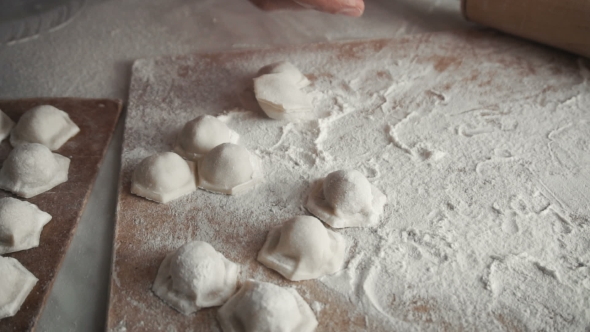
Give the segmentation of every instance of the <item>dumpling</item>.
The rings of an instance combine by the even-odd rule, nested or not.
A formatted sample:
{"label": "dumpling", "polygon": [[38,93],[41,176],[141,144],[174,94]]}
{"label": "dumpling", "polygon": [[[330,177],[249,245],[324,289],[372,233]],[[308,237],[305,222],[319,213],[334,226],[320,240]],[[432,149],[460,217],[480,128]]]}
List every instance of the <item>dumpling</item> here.
{"label": "dumpling", "polygon": [[67,181],[70,159],[50,151],[46,146],[35,143],[28,143],[15,147],[9,154],[0,171],[0,188],[12,192],[17,195],[25,198],[29,198],[37,195],[49,190],[58,185]]}
{"label": "dumpling", "polygon": [[178,135],[175,150],[180,156],[190,160],[196,160],[204,155],[212,149],[221,144],[226,143],[238,143],[239,135],[233,131],[223,122],[213,116],[207,115],[202,115],[186,123],[182,130]]}
{"label": "dumpling", "polygon": [[262,168],[259,159],[248,151],[245,147],[230,143],[224,143],[211,150],[198,164],[199,186],[204,189],[210,191],[233,195],[245,192],[251,189],[263,180]]}
{"label": "dumpling", "polygon": [[152,289],[156,295],[173,308],[186,315],[192,314],[202,308],[222,305],[235,293],[237,286],[238,265],[228,260],[208,243],[199,241],[193,241],[184,245],[174,252],[166,256],[160,267]]}
{"label": "dumpling", "polygon": [[0,111],[0,141],[1,141],[8,137],[11,131],[15,124],[4,112]]}
{"label": "dumpling", "polygon": [[131,193],[135,194],[160,203],[166,203],[196,190],[195,169],[194,163],[185,160],[175,153],[171,152],[163,152],[148,157],[142,160],[134,171],[132,178]]}
{"label": "dumpling", "polygon": [[275,270],[288,279],[295,281],[313,279],[339,271],[342,267],[345,256],[345,240],[341,235],[324,227],[320,220],[310,216],[296,216],[279,226],[272,229],[267,236],[266,241],[258,255],[258,261],[270,268]]}
{"label": "dumpling", "polygon": [[279,120],[297,121],[313,119],[313,114],[311,101],[308,95],[297,86],[288,73],[275,73],[263,75],[254,79],[254,90],[257,101],[264,112],[271,118]]}
{"label": "dumpling", "polygon": [[8,197],[0,199],[0,254],[4,254],[33,248],[38,246],[42,229],[52,218],[49,214],[41,210],[35,205],[31,203]]}
{"label": "dumpling", "polygon": [[386,196],[377,188],[368,181],[363,174],[355,170],[341,170],[330,173],[325,179],[316,182],[313,186],[307,201],[306,207],[313,214],[326,223],[335,228],[371,226],[377,223],[382,212],[386,201]]}
{"label": "dumpling", "polygon": [[258,76],[275,73],[282,73],[286,75],[292,83],[293,82],[299,89],[308,86],[311,82],[302,74],[300,70],[288,61],[282,61],[275,63],[262,67],[258,72]]}
{"label": "dumpling", "polygon": [[310,307],[300,295],[293,289],[280,287],[270,283],[247,280],[236,294],[227,301],[218,311],[217,318],[224,332],[273,332],[277,331],[284,332],[303,332],[314,331],[318,323]]}
{"label": "dumpling", "polygon": [[54,151],[58,149],[67,141],[72,137],[79,133],[80,129],[70,118],[68,114],[50,105],[42,105],[33,108],[23,114],[12,131],[10,138],[11,146],[16,147],[28,143],[38,143],[47,146],[50,150]]}
{"label": "dumpling", "polygon": [[8,257],[0,257],[0,319],[14,316],[19,310],[21,306],[37,282],[39,280],[21,264],[16,259]]}

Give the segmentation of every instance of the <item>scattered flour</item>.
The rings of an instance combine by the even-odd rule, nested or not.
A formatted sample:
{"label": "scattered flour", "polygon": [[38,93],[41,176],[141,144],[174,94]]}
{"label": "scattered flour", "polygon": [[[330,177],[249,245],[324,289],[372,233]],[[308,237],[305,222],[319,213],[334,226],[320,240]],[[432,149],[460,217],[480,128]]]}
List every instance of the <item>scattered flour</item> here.
{"label": "scattered flour", "polygon": [[[246,51],[218,56],[183,56],[135,62],[122,162],[122,187],[114,268],[119,281],[110,304],[118,309],[130,304],[127,297],[146,304],[145,308],[134,307],[150,327],[177,324],[148,291],[154,272],[166,253],[193,239],[207,241],[227,257],[243,267],[240,279],[254,279],[294,287],[315,310],[322,331],[342,319],[351,323],[342,329],[397,330],[494,330],[503,329],[559,331],[589,329],[590,318],[590,98],[587,61],[487,33],[423,35],[395,42],[354,43],[333,47],[311,47],[259,53]],[[389,198],[380,222],[376,227],[336,230],[348,239],[346,268],[338,273],[307,282],[292,283],[254,261],[269,229],[302,212],[312,182],[337,169],[357,169]],[[172,149],[177,132],[186,121],[200,114],[222,114],[221,119],[240,135],[242,143],[262,160],[266,183],[244,195],[229,197],[199,191],[164,206],[129,197],[129,177],[137,162],[149,154]],[[259,109],[245,108],[238,98],[261,66],[286,58],[311,79],[318,119],[300,124],[268,120]],[[125,318],[128,330],[138,324],[122,311],[113,317],[112,328]],[[215,325],[213,313],[202,313]]]}
{"label": "scattered flour", "polygon": [[324,304],[320,302],[316,301],[315,301],[310,305],[315,314],[318,315],[324,307]]}

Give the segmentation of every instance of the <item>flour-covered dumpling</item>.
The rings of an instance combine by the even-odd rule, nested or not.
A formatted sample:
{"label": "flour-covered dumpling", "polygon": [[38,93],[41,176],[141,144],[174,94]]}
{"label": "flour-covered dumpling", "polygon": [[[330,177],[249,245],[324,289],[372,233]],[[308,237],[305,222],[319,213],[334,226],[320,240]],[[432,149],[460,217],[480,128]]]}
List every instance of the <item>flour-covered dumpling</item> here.
{"label": "flour-covered dumpling", "polygon": [[171,152],[163,152],[148,157],[142,160],[134,171],[132,178],[131,193],[135,194],[160,203],[165,203],[190,193],[196,190],[195,167],[194,163],[185,160],[175,153]]}
{"label": "flour-covered dumpling", "polygon": [[14,316],[19,310],[21,306],[37,282],[39,280],[31,273],[19,262],[16,259],[8,257],[0,257],[0,319]]}
{"label": "flour-covered dumpling", "polygon": [[32,197],[47,191],[68,180],[68,171],[70,163],[70,159],[50,151],[46,146],[35,143],[30,143],[17,146],[12,150],[3,164],[0,170],[0,188],[4,190],[10,191],[19,196],[26,198]]}
{"label": "flour-covered dumpling", "polygon": [[247,280],[236,294],[227,301],[218,311],[218,320],[224,332],[307,332],[314,331],[318,324],[315,316],[308,304],[294,289],[280,287],[270,283]]}
{"label": "flour-covered dumpling", "polygon": [[25,250],[39,246],[39,242],[42,229],[52,218],[49,214],[41,210],[35,205],[31,203],[8,197],[0,199],[0,254],[4,254],[18,251]]}
{"label": "flour-covered dumpling", "polygon": [[260,76],[254,79],[254,90],[257,101],[264,112],[271,118],[279,120],[297,121],[313,119],[313,113],[311,101],[308,95],[297,86],[288,73],[274,73]]}
{"label": "flour-covered dumpling", "polygon": [[204,189],[210,191],[233,195],[242,193],[251,189],[263,180],[262,170],[259,159],[242,146],[230,143],[225,143],[216,147],[201,159],[198,164],[199,186]]}
{"label": "flour-covered dumpling", "polygon": [[307,86],[311,83],[306,76],[302,74],[300,70],[291,63],[287,61],[281,61],[262,67],[258,72],[258,76],[275,73],[281,73],[285,74],[288,79],[295,84],[298,88],[302,88]]}
{"label": "flour-covered dumpling", "polygon": [[8,137],[11,131],[15,124],[4,112],[0,111],[0,141],[1,141]]}
{"label": "flour-covered dumpling", "polygon": [[306,206],[309,211],[323,221],[335,228],[354,227],[369,226],[377,223],[382,212],[386,201],[386,196],[377,188],[368,181],[363,174],[355,170],[340,170],[331,173],[323,179],[315,183],[311,190]]}
{"label": "flour-covered dumpling", "polygon": [[233,131],[223,122],[213,116],[207,115],[202,115],[186,123],[181,131],[178,135],[175,150],[178,154],[187,159],[192,160],[196,160],[217,146],[224,143],[238,143],[239,135]]}
{"label": "flour-covered dumpling", "polygon": [[10,138],[10,142],[13,147],[28,143],[38,143],[47,146],[50,150],[54,151],[60,148],[63,144],[80,131],[79,127],[71,120],[68,114],[50,105],[42,105],[33,108],[23,114],[16,125],[13,129]]}
{"label": "flour-covered dumpling", "polygon": [[340,271],[345,257],[345,240],[341,235],[325,228],[321,221],[311,216],[297,216],[274,228],[268,234],[264,245],[258,254],[258,261],[270,268],[275,270],[288,279],[295,281],[313,279]]}
{"label": "flour-covered dumpling", "polygon": [[194,241],[184,245],[174,252],[166,256],[160,267],[152,289],[156,295],[176,310],[186,315],[191,314],[202,308],[221,305],[226,302],[235,291],[237,286],[238,265],[228,260],[208,243],[200,241]]}

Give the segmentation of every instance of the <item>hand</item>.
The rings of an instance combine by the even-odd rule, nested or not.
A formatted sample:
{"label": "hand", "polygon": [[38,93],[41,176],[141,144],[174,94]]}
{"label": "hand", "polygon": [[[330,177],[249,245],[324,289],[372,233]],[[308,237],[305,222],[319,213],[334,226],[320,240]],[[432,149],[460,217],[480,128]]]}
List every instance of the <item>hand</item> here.
{"label": "hand", "polygon": [[338,14],[355,17],[361,16],[364,10],[364,4],[363,0],[249,0],[263,10],[270,10],[302,7],[306,8],[334,14]]}

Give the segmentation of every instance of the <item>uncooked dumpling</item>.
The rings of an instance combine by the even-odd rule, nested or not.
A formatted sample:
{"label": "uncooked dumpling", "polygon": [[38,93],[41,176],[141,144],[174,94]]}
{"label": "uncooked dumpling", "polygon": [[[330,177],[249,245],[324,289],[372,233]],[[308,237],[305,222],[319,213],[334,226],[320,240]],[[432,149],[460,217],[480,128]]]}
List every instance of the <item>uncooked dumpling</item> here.
{"label": "uncooked dumpling", "polygon": [[8,197],[0,199],[0,254],[4,254],[33,248],[38,246],[42,228],[53,218],[49,214],[41,210],[35,205],[31,203]]}
{"label": "uncooked dumpling", "polygon": [[300,295],[293,289],[280,287],[270,283],[247,280],[236,294],[227,301],[218,311],[218,320],[224,332],[303,332],[314,331],[318,323],[310,307]]}
{"label": "uncooked dumpling", "polygon": [[184,245],[174,252],[166,256],[159,269],[153,288],[154,293],[176,310],[186,315],[193,313],[202,308],[221,305],[226,302],[235,291],[237,284],[238,265],[228,260],[208,243],[199,241],[194,241]]}
{"label": "uncooked dumpling", "polygon": [[308,86],[310,83],[306,76],[303,75],[299,69],[289,62],[285,61],[275,63],[265,66],[258,71],[258,76],[274,73],[281,73],[286,74],[290,81],[294,83],[298,88],[302,88]]}
{"label": "uncooked dumpling", "polygon": [[178,154],[187,159],[192,160],[196,160],[204,155],[212,149],[221,144],[226,143],[238,143],[239,135],[230,129],[226,124],[215,117],[208,115],[202,115],[186,123],[182,130],[178,135],[175,150]]}
{"label": "uncooked dumpling", "polygon": [[29,198],[37,195],[49,190],[58,185],[68,180],[68,171],[70,163],[70,159],[50,151],[46,146],[35,143],[29,143],[20,145],[12,150],[5,161],[0,170],[0,188],[6,190],[10,191],[17,195],[25,198]]}
{"label": "uncooked dumpling", "polygon": [[166,203],[196,190],[195,171],[195,167],[194,163],[185,160],[175,153],[171,152],[162,152],[146,158],[138,165],[134,171],[132,179],[131,193],[135,194],[160,203]]}
{"label": "uncooked dumpling", "polygon": [[37,282],[39,280],[32,274],[14,258],[4,257],[0,257],[0,319],[14,316],[19,310],[22,304]]}
{"label": "uncooked dumpling", "polygon": [[14,126],[14,123],[4,112],[0,111],[0,141],[4,140],[10,134],[11,130]]}
{"label": "uncooked dumpling", "polygon": [[275,270],[288,279],[295,281],[313,279],[339,271],[342,267],[345,256],[345,240],[341,235],[324,227],[320,220],[310,216],[296,216],[283,224],[272,229],[267,236],[266,241],[258,255],[258,261],[270,268]]}
{"label": "uncooked dumpling", "polygon": [[315,183],[308,198],[306,206],[309,211],[323,221],[335,228],[354,227],[369,226],[377,223],[382,212],[387,197],[377,188],[369,183],[362,173],[355,170],[340,170],[329,174],[326,178]]}
{"label": "uncooked dumpling", "polygon": [[203,159],[199,161],[199,186],[209,191],[233,195],[248,191],[263,180],[262,170],[259,159],[248,151],[245,147],[230,143],[225,143],[216,147],[207,154]]}
{"label": "uncooked dumpling", "polygon": [[293,81],[288,73],[274,73],[263,75],[254,79],[254,89],[256,98],[263,111],[271,118],[279,120],[297,121],[304,120],[308,120],[313,118],[313,114],[311,101],[307,94],[301,90]]}
{"label": "uncooked dumpling", "polygon": [[60,148],[63,144],[80,131],[79,127],[71,120],[68,114],[50,105],[42,105],[33,108],[23,114],[12,131],[10,139],[11,146],[16,147],[28,143],[38,143],[47,146],[50,150],[54,151]]}

